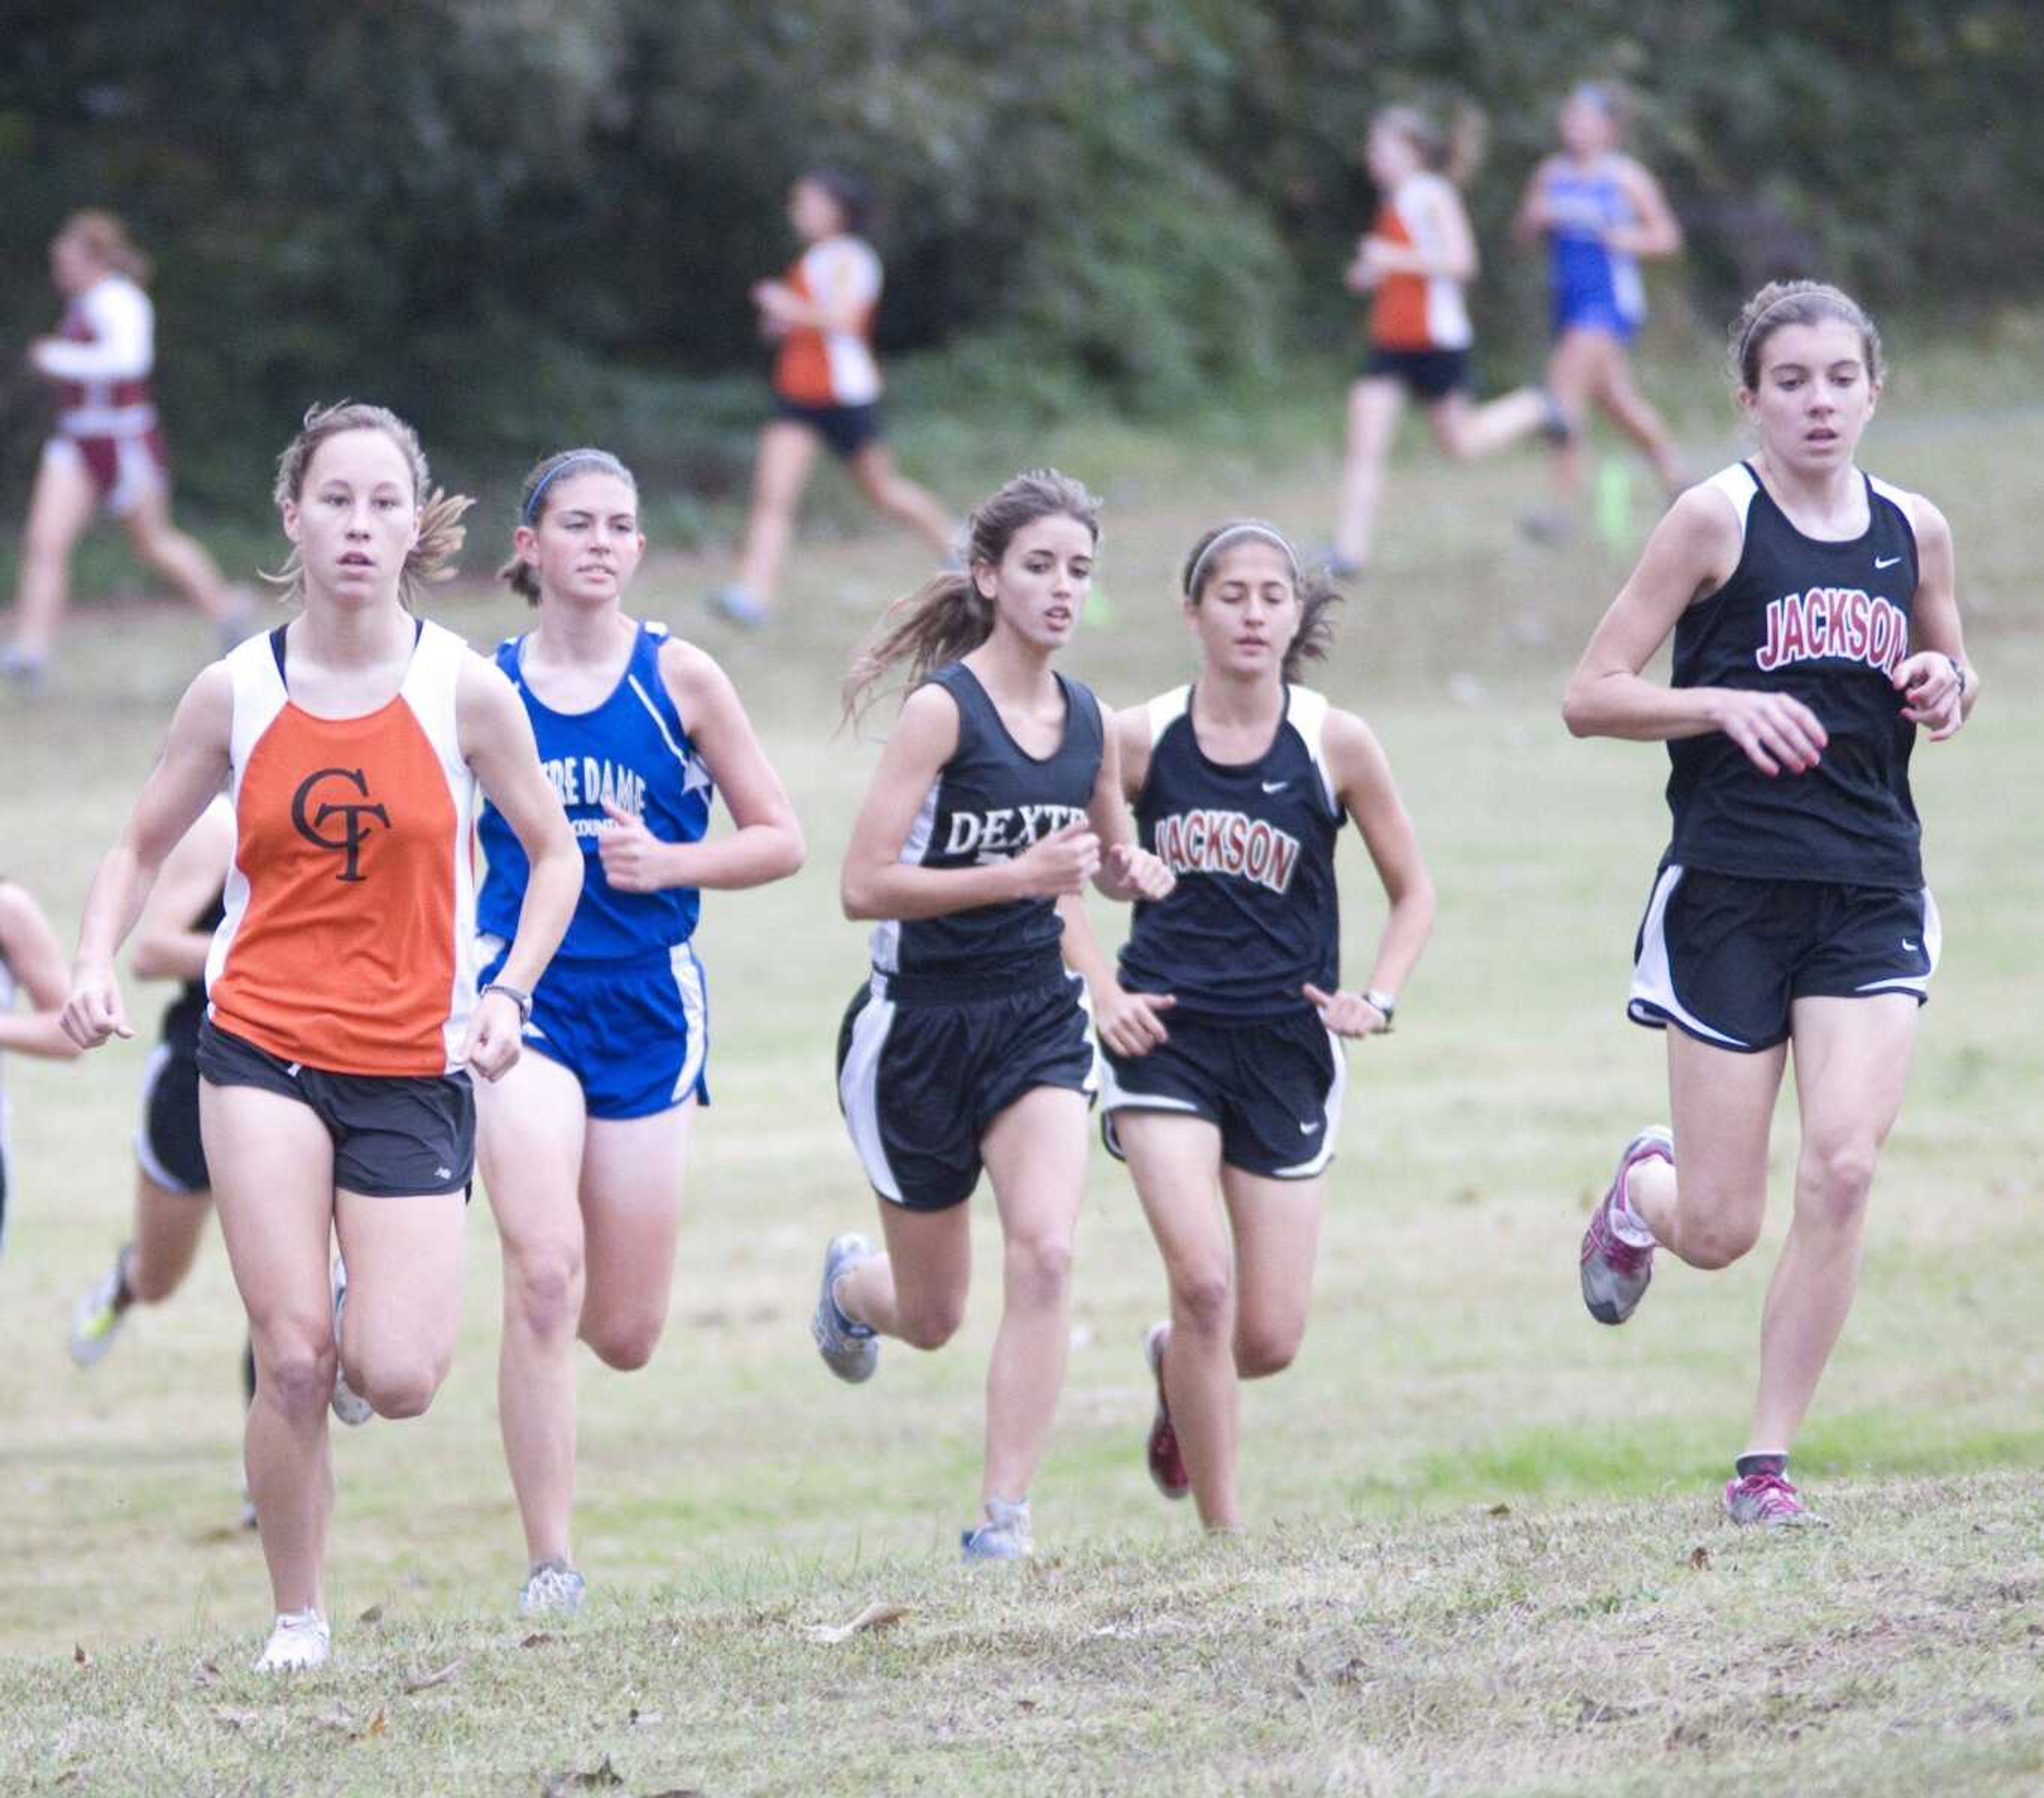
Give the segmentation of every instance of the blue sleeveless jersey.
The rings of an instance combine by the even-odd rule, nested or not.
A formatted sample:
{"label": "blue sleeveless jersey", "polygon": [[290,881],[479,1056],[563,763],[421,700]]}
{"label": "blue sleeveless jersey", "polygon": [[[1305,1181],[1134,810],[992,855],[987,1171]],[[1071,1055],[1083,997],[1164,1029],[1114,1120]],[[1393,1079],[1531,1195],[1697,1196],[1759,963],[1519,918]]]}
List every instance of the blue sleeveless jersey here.
{"label": "blue sleeveless jersey", "polygon": [[1635,257],[1608,247],[1604,232],[1637,223],[1635,210],[1612,162],[1604,159],[1585,171],[1565,161],[1551,167],[1543,177],[1543,192],[1552,220],[1547,232],[1552,325],[1556,335],[1572,328],[1599,328],[1630,340],[1646,317],[1645,294]]}
{"label": "blue sleeveless jersey", "polygon": [[1191,687],[1181,687],[1150,702],[1151,760],[1135,809],[1142,843],[1174,869],[1178,884],[1166,900],[1136,904],[1132,933],[1120,955],[1120,982],[1126,989],[1174,994],[1178,1010],[1230,1021],[1264,1021],[1309,1009],[1301,989],[1308,981],[1331,993],[1338,984],[1339,913],[1333,851],[1344,815],[1327,773],[1321,744],[1327,705],[1322,694],[1287,685],[1285,712],[1270,747],[1257,761],[1233,765],[1211,762],[1201,749],[1193,726]]}
{"label": "blue sleeveless jersey", "polygon": [[[1066,703],[1066,722],[1058,745],[1047,757],[1033,757],[1016,743],[980,682],[962,663],[935,670],[929,680],[950,693],[959,712],[959,743],[925,795],[898,859],[924,867],[959,868],[1016,857],[1043,838],[1085,817],[1104,755],[1104,729],[1097,701],[1084,685],[1055,676]],[[1063,928],[1052,899],[1032,898],[977,907],[932,918],[880,923],[871,935],[872,966],[882,974],[926,976],[986,983],[1057,951]]]}
{"label": "blue sleeveless jersey", "polygon": [[[501,643],[494,659],[521,694],[531,719],[543,768],[562,801],[584,856],[584,885],[559,957],[567,961],[628,960],[665,951],[690,939],[697,921],[701,895],[693,887],[632,894],[610,888],[596,850],[608,824],[602,801],[640,816],[651,835],[667,842],[695,843],[706,832],[713,786],[660,675],[658,656],[668,633],[663,626],[642,623],[623,676],[605,701],[585,713],[563,713],[549,707],[526,686],[521,667],[524,636]],[[477,830],[489,868],[477,903],[480,932],[508,940],[514,936],[530,868],[517,837],[495,806],[485,803]]]}

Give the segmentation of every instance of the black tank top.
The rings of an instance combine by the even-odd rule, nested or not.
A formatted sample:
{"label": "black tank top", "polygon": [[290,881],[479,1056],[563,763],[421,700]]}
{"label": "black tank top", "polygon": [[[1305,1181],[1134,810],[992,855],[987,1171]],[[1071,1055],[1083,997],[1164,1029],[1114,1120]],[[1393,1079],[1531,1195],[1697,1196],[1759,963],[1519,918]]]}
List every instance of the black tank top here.
{"label": "black tank top", "polygon": [[1268,751],[1255,762],[1233,766],[1213,763],[1201,751],[1193,726],[1191,688],[1181,687],[1151,701],[1148,710],[1152,751],[1135,813],[1142,843],[1178,874],[1178,886],[1166,900],[1136,905],[1132,934],[1120,955],[1121,984],[1129,990],[1174,993],[1179,1009],[1233,1021],[1260,1021],[1309,1009],[1300,987],[1309,981],[1331,992],[1338,983],[1339,919],[1333,851],[1344,816],[1326,771],[1321,745],[1327,705],[1322,694],[1287,686],[1285,713]]}
{"label": "black tank top", "polygon": [[1920,829],[1907,776],[1915,728],[1900,717],[1904,698],[1891,684],[1892,670],[1907,656],[1918,571],[1916,540],[1898,489],[1866,478],[1869,521],[1865,532],[1849,542],[1815,540],[1795,528],[1746,463],[1726,468],[1709,482],[1730,500],[1741,518],[1744,540],[1738,567],[1719,591],[1689,607],[1676,624],[1672,684],[1786,693],[1809,706],[1829,738],[1815,769],[1766,777],[1720,732],[1671,742],[1667,797],[1674,825],[1666,861],[1746,878],[1820,881],[1912,890],[1921,886]]}
{"label": "black tank top", "polygon": [[[933,672],[929,680],[951,694],[959,712],[959,743],[927,793],[899,856],[903,863],[929,868],[962,868],[1013,858],[1047,835],[1085,818],[1102,765],[1103,728],[1098,703],[1086,686],[1057,675],[1066,711],[1059,745],[1044,759],[1031,756],[1014,741],[979,680],[961,663]],[[983,988],[1055,957],[1063,928],[1052,899],[1033,898],[985,905],[933,918],[878,924],[872,935],[873,967],[881,974],[950,979]]]}
{"label": "black tank top", "polygon": [[[201,1024],[204,1019],[206,1003],[206,989],[202,978],[186,981],[166,1009],[161,1024],[161,1040],[167,1045],[186,1055],[195,1055]],[[211,934],[224,918],[224,886],[191,921],[190,929]]]}

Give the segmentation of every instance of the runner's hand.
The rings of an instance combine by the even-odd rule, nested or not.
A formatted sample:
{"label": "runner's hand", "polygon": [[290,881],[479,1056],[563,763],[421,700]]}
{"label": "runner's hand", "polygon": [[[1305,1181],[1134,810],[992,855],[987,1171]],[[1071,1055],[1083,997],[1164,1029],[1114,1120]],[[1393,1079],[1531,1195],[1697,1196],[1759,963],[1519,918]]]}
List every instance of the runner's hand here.
{"label": "runner's hand", "polygon": [[1330,995],[1308,982],[1300,990],[1316,1008],[1324,1028],[1339,1036],[1358,1038],[1385,1032],[1389,1026],[1384,1016],[1359,993],[1343,989]]}
{"label": "runner's hand", "polygon": [[606,800],[601,802],[610,824],[597,839],[598,855],[607,883],[617,891],[643,894],[663,889],[667,883],[663,860],[668,845],[647,830],[642,819]]}
{"label": "runner's hand", "polygon": [[1099,839],[1087,821],[1082,818],[1041,839],[1009,863],[1020,897],[1052,898],[1083,893],[1087,882],[1098,871],[1101,861]]}
{"label": "runner's hand", "polygon": [[1140,1057],[1169,1040],[1161,1014],[1175,1005],[1175,998],[1169,994],[1126,992],[1117,984],[1111,984],[1105,993],[1094,997],[1095,1024],[1101,1041],[1117,1054],[1131,1058]]}
{"label": "runner's hand", "polygon": [[1145,901],[1159,901],[1167,897],[1176,886],[1176,875],[1157,855],[1134,845],[1117,843],[1109,851],[1108,858],[1114,882],[1120,889]]}
{"label": "runner's hand", "polygon": [[484,991],[472,1011],[461,1059],[471,1073],[494,1083],[518,1060],[522,1048],[522,1020],[518,1003],[502,992]]}
{"label": "runner's hand", "polygon": [[80,963],[74,968],[72,987],[60,1016],[61,1026],[67,1037],[82,1050],[102,1045],[111,1036],[131,1039],[134,1033],[126,1018],[118,987],[110,965]]}
{"label": "runner's hand", "polygon": [[1785,770],[1800,774],[1815,766],[1829,739],[1822,724],[1808,706],[1785,693],[1725,688],[1716,693],[1720,728],[1758,770],[1771,778]]}
{"label": "runner's hand", "polygon": [[1891,680],[1906,700],[1901,717],[1915,724],[1928,726],[1931,740],[1942,740],[1954,733],[1965,721],[1962,704],[1963,685],[1951,659],[1942,652],[1926,650],[1905,659],[1894,670]]}

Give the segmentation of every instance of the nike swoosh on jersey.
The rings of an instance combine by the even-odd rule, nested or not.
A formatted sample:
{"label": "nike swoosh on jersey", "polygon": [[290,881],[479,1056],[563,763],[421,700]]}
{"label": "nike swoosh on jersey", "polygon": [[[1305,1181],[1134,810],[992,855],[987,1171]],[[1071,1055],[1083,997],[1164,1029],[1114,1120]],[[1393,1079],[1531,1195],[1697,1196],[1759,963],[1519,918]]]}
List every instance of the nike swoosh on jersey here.
{"label": "nike swoosh on jersey", "polygon": [[1900,555],[1885,559],[1877,557],[1874,560],[1874,567],[1877,571],[1896,565],[1903,559]]}
{"label": "nike swoosh on jersey", "polygon": [[1266,794],[1274,794],[1284,790],[1289,784],[1289,781],[1281,781],[1277,782],[1264,782],[1261,783],[1262,790]]}

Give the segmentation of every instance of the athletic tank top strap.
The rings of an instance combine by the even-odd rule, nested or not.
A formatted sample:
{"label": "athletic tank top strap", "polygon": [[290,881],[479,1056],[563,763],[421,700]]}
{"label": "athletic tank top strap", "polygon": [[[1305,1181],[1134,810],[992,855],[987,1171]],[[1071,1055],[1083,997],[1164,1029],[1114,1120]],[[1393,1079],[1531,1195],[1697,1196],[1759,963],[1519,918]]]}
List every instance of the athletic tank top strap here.
{"label": "athletic tank top strap", "polygon": [[1756,474],[1748,464],[1742,460],[1731,465],[1709,478],[1704,485],[1722,495],[1730,504],[1737,520],[1743,547],[1752,503],[1761,486]]}

